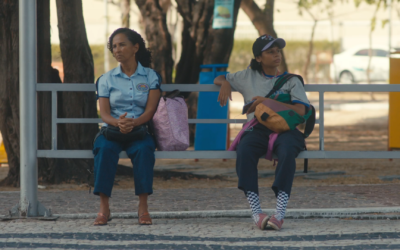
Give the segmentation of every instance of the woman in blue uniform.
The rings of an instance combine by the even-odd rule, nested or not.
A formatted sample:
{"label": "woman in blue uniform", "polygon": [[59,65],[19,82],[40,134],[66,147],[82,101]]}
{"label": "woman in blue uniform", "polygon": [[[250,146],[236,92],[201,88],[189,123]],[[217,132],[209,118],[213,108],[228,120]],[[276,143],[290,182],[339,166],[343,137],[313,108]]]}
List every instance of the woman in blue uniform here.
{"label": "woman in blue uniform", "polygon": [[113,32],[109,39],[108,48],[120,65],[101,76],[98,82],[98,93],[101,117],[104,122],[103,128],[95,141],[93,150],[95,167],[95,181],[94,194],[100,196],[100,211],[93,225],[106,225],[111,218],[109,204],[120,152],[124,150],[132,162],[135,187],[135,194],[139,196],[139,205],[138,210],[139,224],[150,225],[152,221],[148,211],[147,199],[153,192],[152,186],[153,182],[153,170],[155,162],[155,143],[153,138],[149,133],[145,132],[144,138],[123,142],[116,140],[106,139],[103,132],[107,126],[119,128],[120,133],[128,135],[134,129],[147,124],[155,113],[160,96],[160,81],[155,71],[150,69],[151,59],[151,53],[145,46],[143,38],[135,31],[125,28],[120,28]]}

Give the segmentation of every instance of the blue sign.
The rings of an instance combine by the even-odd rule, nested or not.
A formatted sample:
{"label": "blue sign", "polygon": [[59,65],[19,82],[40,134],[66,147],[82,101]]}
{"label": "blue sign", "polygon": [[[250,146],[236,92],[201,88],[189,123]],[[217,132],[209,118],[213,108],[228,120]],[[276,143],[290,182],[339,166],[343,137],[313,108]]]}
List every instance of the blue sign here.
{"label": "blue sign", "polygon": [[231,28],[233,27],[234,5],[234,0],[215,0],[214,7],[213,25],[213,29],[222,29]]}

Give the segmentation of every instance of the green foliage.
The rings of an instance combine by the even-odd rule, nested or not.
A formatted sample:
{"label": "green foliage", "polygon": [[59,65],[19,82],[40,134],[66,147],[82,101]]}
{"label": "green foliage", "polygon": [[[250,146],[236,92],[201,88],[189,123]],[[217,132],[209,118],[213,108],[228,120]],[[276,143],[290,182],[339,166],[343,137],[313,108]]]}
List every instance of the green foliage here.
{"label": "green foliage", "polygon": [[52,57],[52,61],[55,62],[60,62],[62,61],[61,54],[60,46],[57,44],[52,44],[51,47]]}
{"label": "green foliage", "polygon": [[[360,7],[358,6],[363,2],[364,2],[370,5],[376,5],[376,9],[375,10],[372,18],[371,19],[370,30],[372,33],[375,29],[376,25],[376,16],[379,9],[383,1],[385,9],[387,5],[387,0],[354,0],[355,2],[356,7]],[[384,26],[384,23],[381,25]]]}
{"label": "green foliage", "polygon": [[[252,52],[252,48],[253,40],[235,40],[233,49],[230,58],[228,72],[236,72],[245,69],[249,66],[250,62],[253,57]],[[301,72],[306,56],[309,44],[309,41],[288,41],[284,51],[290,72],[297,73]],[[102,74],[104,73],[104,47],[101,45],[92,45],[91,48],[94,62],[95,80]],[[323,52],[331,53],[331,43],[328,41],[314,41],[314,50],[313,55]],[[59,45],[52,45],[52,58],[53,62],[62,62],[61,54]],[[110,53],[110,69],[115,68],[118,64]],[[339,42],[335,42],[334,47],[336,52],[339,52]],[[310,70],[314,69],[315,64],[313,62],[310,66]],[[173,72],[175,79],[175,69]],[[323,70],[323,66],[319,69]]]}
{"label": "green foliage", "polygon": [[[301,8],[306,8],[308,9],[314,6],[322,3],[322,0],[299,0],[298,3],[298,7]],[[332,2],[332,0],[329,1]]]}
{"label": "green foliage", "polygon": [[[376,26],[376,14],[378,10],[379,10],[382,3],[384,4],[384,8],[386,9],[388,5],[388,0],[354,0],[355,6],[357,7],[361,6],[359,5],[364,2],[369,5],[376,5],[376,9],[374,15],[371,20],[371,31],[374,31]],[[383,20],[382,21],[382,28],[384,28],[384,26],[390,21],[387,19]],[[395,3],[396,1],[396,0],[392,0],[392,5],[394,1]],[[397,0],[397,2],[399,2],[400,4],[400,0]]]}
{"label": "green foliage", "polygon": [[[105,73],[104,70],[104,46],[102,45],[92,45],[91,48],[92,53],[94,62],[94,68],[95,80],[100,76]],[[112,52],[107,51],[108,54],[109,52],[109,61],[110,69],[117,67],[118,63],[113,57],[111,53]]]}
{"label": "green foliage", "polygon": [[[104,46],[102,45],[91,45],[90,47],[92,52],[94,64],[94,68],[95,80],[104,73]],[[62,62],[60,47],[58,44],[52,44],[51,48],[52,52],[52,61],[55,62]],[[109,61],[110,65],[110,69],[115,68],[118,64],[116,60],[112,57],[111,52],[110,54],[110,59]]]}
{"label": "green foliage", "polygon": [[371,19],[371,23],[370,27],[371,31],[374,31],[376,26],[376,17],[375,16]]}
{"label": "green foliage", "polygon": [[[317,14],[317,13],[320,14],[325,12],[329,12],[331,10],[334,3],[334,1],[332,0],[298,0],[297,5],[299,13],[301,16],[303,14],[303,10],[304,10],[309,13],[312,17],[314,19],[315,19],[314,15]],[[310,11],[313,7],[318,7],[315,14],[313,15]]]}
{"label": "green foliage", "polygon": [[252,49],[253,40],[235,40],[231,55],[230,56],[228,71],[232,72],[236,72],[245,69],[249,66],[251,59],[253,58]]}
{"label": "green foliage", "polygon": [[386,20],[382,20],[382,28],[386,27],[384,26],[390,21],[388,19],[384,19]]}
{"label": "green foliage", "polygon": [[[369,5],[377,5],[377,9],[379,9],[381,4],[383,3],[385,9],[388,5],[389,0],[354,0],[355,6],[358,7],[364,2]],[[396,0],[391,0],[392,5]],[[400,3],[400,0],[397,0],[397,2]]]}
{"label": "green foliage", "polygon": [[[370,5],[376,4],[378,2],[375,0],[354,0],[355,6],[358,7],[359,7],[362,2],[364,2]],[[385,1],[386,3],[386,0]]]}
{"label": "green foliage", "polygon": [[[309,41],[297,41],[293,40],[291,41],[286,41],[287,43],[286,47],[283,49],[288,67],[291,73],[301,73],[307,54],[309,46]],[[252,58],[253,58],[252,49],[253,40],[235,40],[233,49],[230,58],[228,70],[230,72],[235,72],[246,69],[249,65]],[[313,59],[318,54],[324,52],[331,54],[332,52],[332,44],[328,41],[314,41]],[[325,75],[322,77],[326,82],[329,78],[329,64],[322,65],[322,63],[319,67],[320,72],[314,72]],[[339,42],[334,42],[333,46],[335,53],[340,53],[340,46]],[[310,67],[310,71],[314,70],[315,66],[315,61],[312,61]]]}

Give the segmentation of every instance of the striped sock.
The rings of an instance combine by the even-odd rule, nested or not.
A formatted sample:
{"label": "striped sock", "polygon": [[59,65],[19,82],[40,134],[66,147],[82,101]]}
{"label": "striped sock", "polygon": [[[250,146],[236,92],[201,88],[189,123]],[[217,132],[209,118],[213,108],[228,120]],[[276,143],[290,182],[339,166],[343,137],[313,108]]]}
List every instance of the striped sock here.
{"label": "striped sock", "polygon": [[288,194],[283,191],[279,191],[278,194],[277,198],[277,202],[275,216],[276,219],[280,220],[284,219],[287,205],[288,203],[289,198]]}
{"label": "striped sock", "polygon": [[246,196],[250,205],[251,211],[252,209],[252,214],[253,220],[257,223],[259,219],[259,214],[263,212],[262,211],[260,205],[259,197],[256,193],[249,191],[247,191]]}

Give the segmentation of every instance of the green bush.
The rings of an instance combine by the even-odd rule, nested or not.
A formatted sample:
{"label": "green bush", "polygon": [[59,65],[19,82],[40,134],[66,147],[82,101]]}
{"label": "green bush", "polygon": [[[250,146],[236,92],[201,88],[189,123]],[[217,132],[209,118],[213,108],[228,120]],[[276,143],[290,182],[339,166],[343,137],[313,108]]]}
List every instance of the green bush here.
{"label": "green bush", "polygon": [[[302,74],[303,68],[308,50],[309,46],[309,42],[305,41],[292,41],[288,40],[285,48],[283,49],[290,73]],[[234,72],[246,69],[249,65],[252,58],[253,58],[252,49],[253,40],[236,40],[230,57],[228,72]],[[308,74],[312,81],[317,78],[317,80],[324,81],[329,81],[329,65],[327,62],[319,64],[317,68],[316,67],[315,58],[318,53],[325,52],[331,55],[332,53],[332,44],[328,41],[314,41],[313,46],[314,44],[312,59],[309,67]],[[334,51],[339,51],[339,42],[333,42]]]}
{"label": "green bush", "polygon": [[[302,74],[302,70],[308,49],[309,42],[305,41],[288,41],[284,51],[289,70],[292,73]],[[230,72],[236,72],[245,69],[249,66],[250,61],[253,57],[252,52],[252,48],[253,40],[236,40],[230,58],[228,70]],[[315,60],[311,60],[308,73],[310,80],[314,80],[325,83],[329,81],[329,64],[322,64],[316,65]],[[104,49],[103,45],[90,45],[93,56],[94,66],[95,80],[102,74],[104,73]],[[330,41],[314,41],[313,59],[318,54],[316,53],[326,52],[331,54],[332,48]],[[59,45],[52,45],[52,60],[55,62],[62,62],[60,49]],[[114,59],[110,52],[110,70],[118,65],[117,61]],[[335,42],[333,45],[335,51],[339,51],[339,42]],[[175,74],[175,69],[173,73]]]}
{"label": "green bush", "polygon": [[[104,73],[104,46],[102,45],[91,45],[90,47],[92,52],[94,64],[94,68],[95,80]],[[55,62],[60,62],[62,61],[60,48],[58,44],[53,44],[52,47],[52,61]],[[110,69],[115,68],[118,64],[116,60],[113,57],[110,52],[109,59],[110,65]]]}

